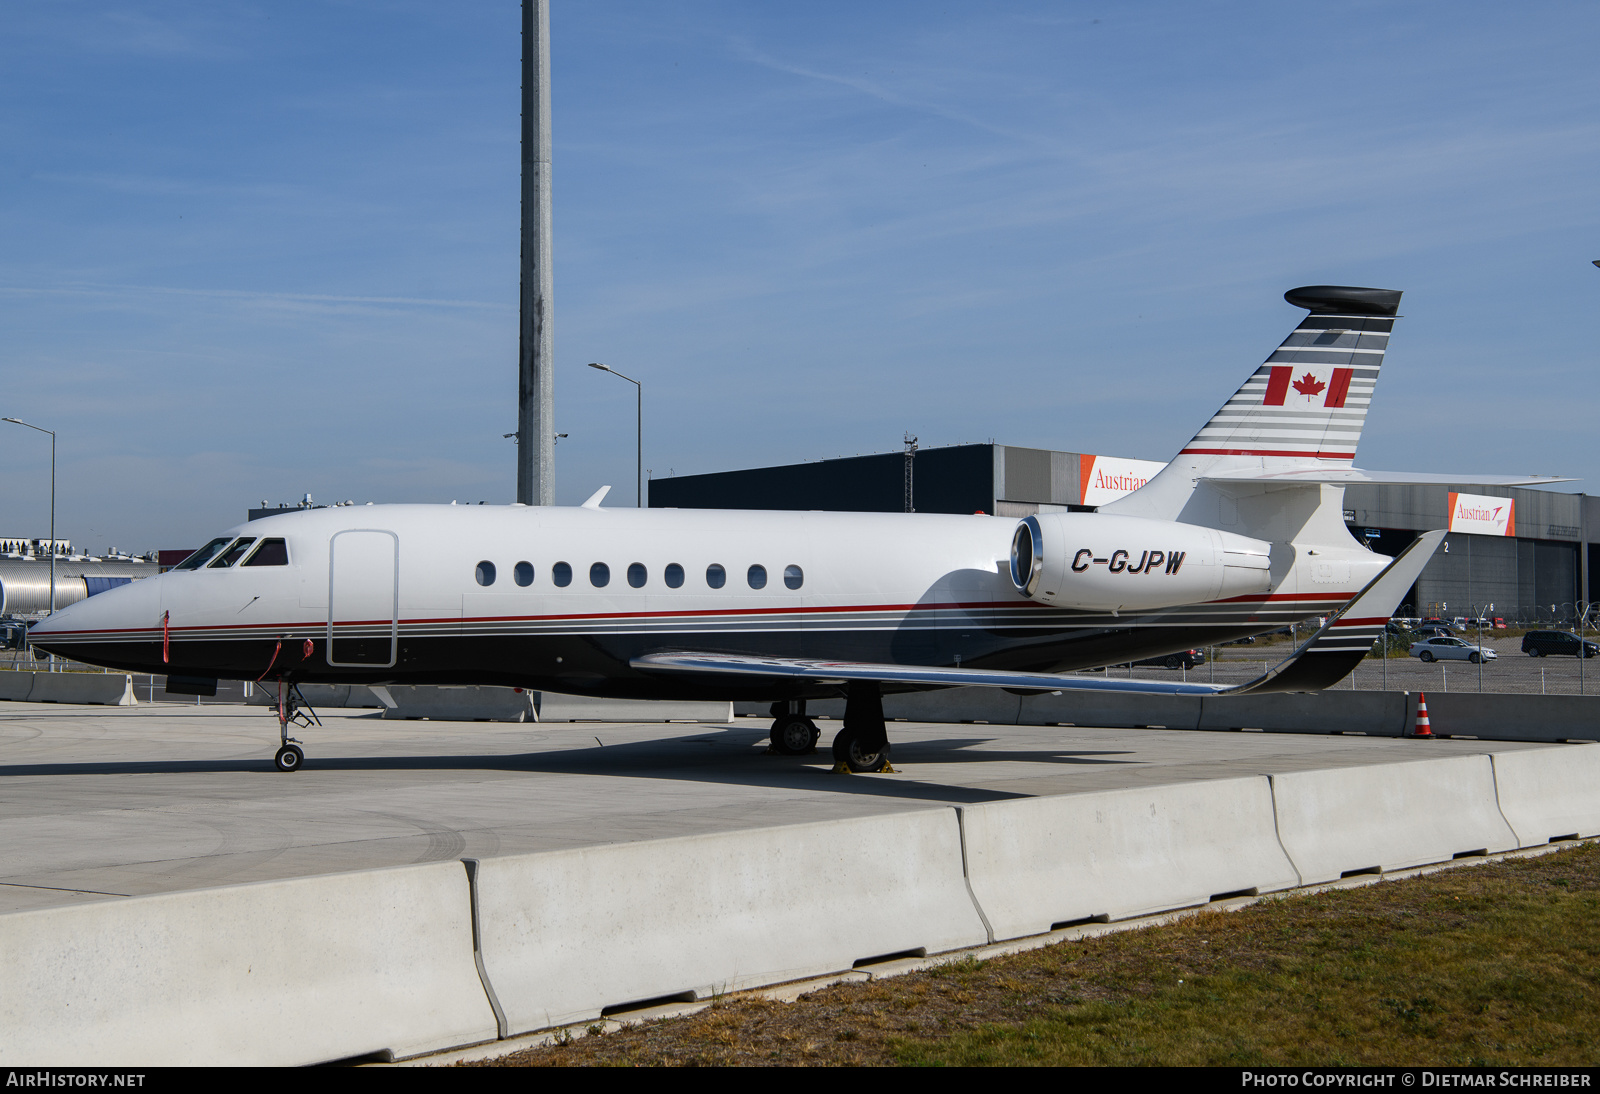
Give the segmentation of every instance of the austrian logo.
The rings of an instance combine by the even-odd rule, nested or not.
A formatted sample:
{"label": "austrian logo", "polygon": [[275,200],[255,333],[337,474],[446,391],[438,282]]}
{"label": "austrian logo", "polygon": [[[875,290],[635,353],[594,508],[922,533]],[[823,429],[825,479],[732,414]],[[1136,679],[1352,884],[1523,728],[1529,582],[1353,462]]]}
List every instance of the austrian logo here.
{"label": "austrian logo", "polygon": [[1515,536],[1514,499],[1449,492],[1449,530],[1461,532],[1488,535]]}

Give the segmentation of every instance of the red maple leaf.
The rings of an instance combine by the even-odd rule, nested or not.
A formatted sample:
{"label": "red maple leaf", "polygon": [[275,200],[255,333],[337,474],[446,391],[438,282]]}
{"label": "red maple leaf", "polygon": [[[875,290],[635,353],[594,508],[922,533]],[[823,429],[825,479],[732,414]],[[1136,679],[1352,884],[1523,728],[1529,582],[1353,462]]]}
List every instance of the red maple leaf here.
{"label": "red maple leaf", "polygon": [[1311,373],[1308,372],[1301,378],[1292,382],[1294,389],[1307,397],[1312,397],[1322,392],[1326,385],[1322,382],[1317,380]]}

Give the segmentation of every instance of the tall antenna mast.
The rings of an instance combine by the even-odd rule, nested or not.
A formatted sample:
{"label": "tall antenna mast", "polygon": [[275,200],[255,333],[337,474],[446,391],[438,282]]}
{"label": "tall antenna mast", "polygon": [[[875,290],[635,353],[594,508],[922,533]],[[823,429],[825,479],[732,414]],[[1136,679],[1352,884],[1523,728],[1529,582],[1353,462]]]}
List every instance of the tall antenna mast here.
{"label": "tall antenna mast", "polygon": [[554,505],[553,450],[554,446],[551,207],[551,162],[548,0],[523,0],[521,300],[519,334],[519,410],[517,440],[517,501],[529,505]]}
{"label": "tall antenna mast", "polygon": [[904,484],[905,493],[904,500],[904,512],[909,513],[914,513],[914,458],[918,448],[918,438],[912,435],[907,431],[904,435],[905,453],[904,457],[905,461]]}

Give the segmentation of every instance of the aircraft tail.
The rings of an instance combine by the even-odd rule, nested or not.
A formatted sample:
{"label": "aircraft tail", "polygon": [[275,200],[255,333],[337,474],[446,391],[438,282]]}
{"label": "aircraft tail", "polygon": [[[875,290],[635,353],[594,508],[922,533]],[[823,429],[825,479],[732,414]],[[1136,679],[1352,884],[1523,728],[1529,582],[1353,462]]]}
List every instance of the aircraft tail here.
{"label": "aircraft tail", "polygon": [[1284,299],[1309,311],[1297,327],[1167,466],[1135,493],[1101,507],[1101,511],[1214,526],[1227,525],[1226,504],[1211,496],[1200,502],[1195,496],[1206,478],[1229,472],[1288,472],[1318,468],[1349,468],[1358,444],[1399,305],[1401,291],[1359,287],[1311,286],[1289,290]]}

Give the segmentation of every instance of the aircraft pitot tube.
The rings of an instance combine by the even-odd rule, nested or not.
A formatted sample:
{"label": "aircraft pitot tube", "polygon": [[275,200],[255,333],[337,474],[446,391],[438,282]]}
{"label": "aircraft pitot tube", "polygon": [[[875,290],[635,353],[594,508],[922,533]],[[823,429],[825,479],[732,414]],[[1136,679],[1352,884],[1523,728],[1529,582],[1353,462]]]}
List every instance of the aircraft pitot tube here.
{"label": "aircraft pitot tube", "polygon": [[1144,518],[1082,513],[1033,515],[1021,520],[1013,536],[1010,565],[1012,581],[1019,592],[1031,599],[1061,607],[1089,610],[1146,610],[1202,603],[1237,596],[1265,594],[1270,590],[1270,543],[1201,526]]}

